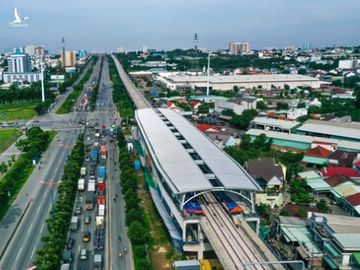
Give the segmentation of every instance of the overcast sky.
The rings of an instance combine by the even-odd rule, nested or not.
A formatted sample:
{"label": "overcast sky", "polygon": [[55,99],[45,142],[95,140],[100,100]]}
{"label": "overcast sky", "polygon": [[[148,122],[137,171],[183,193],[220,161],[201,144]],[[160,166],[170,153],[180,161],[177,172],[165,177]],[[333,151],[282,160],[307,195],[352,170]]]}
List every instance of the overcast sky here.
{"label": "overcast sky", "polygon": [[[85,49],[89,51],[109,51],[121,46],[130,50],[145,45],[150,48],[167,49],[193,47],[192,40],[195,31],[199,36],[199,46],[213,49],[226,48],[229,41],[249,41],[252,48],[281,47],[293,45],[301,47],[305,43],[311,43],[313,47],[339,45],[359,45],[360,7],[360,0],[195,0],[0,0],[0,50],[28,44],[42,44],[52,51],[59,51],[61,38],[65,36],[67,49]],[[13,10],[16,5],[21,16],[29,16],[28,28],[12,28],[8,23],[14,20]]]}

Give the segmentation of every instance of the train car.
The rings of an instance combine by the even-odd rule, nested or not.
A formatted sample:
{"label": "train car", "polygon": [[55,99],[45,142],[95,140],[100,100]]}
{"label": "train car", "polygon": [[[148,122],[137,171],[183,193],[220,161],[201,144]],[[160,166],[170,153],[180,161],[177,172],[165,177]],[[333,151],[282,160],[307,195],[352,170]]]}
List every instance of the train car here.
{"label": "train car", "polygon": [[184,205],[184,209],[187,213],[192,214],[203,215],[205,214],[199,203],[196,199],[194,199]]}
{"label": "train car", "polygon": [[233,215],[237,214],[241,214],[245,212],[244,211],[239,205],[223,192],[216,192],[215,195],[229,213]]}

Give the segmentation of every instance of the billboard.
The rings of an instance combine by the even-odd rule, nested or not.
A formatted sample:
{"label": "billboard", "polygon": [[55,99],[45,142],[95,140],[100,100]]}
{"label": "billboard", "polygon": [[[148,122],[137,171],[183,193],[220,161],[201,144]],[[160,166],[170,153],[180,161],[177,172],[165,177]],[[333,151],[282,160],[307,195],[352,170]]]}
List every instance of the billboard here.
{"label": "billboard", "polygon": [[76,71],[76,67],[66,67],[65,70],[66,73],[75,73]]}
{"label": "billboard", "polygon": [[64,83],[65,80],[65,76],[63,75],[51,75],[51,83]]}

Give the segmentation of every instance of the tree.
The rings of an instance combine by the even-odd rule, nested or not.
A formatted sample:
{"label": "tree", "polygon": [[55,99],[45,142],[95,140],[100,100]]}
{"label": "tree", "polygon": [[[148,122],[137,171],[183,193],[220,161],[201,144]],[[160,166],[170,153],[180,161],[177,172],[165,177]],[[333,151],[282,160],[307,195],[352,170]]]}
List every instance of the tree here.
{"label": "tree", "polygon": [[248,110],[244,110],[242,114],[243,115],[236,115],[231,119],[230,123],[236,127],[244,130],[247,129],[250,123],[255,117],[257,114],[256,110],[252,109]]}
{"label": "tree", "polygon": [[297,108],[305,108],[306,107],[306,103],[304,102],[299,102],[297,106]]}
{"label": "tree", "polygon": [[297,213],[297,215],[301,218],[306,218],[307,216],[307,211],[303,208],[302,207],[300,208],[299,209]]}
{"label": "tree", "polygon": [[238,93],[240,89],[239,88],[237,85],[234,85],[233,88],[234,93]]}
{"label": "tree", "polygon": [[137,221],[133,221],[129,226],[128,235],[133,244],[143,244],[147,241],[148,237],[148,235],[143,224]]}
{"label": "tree", "polygon": [[277,104],[277,109],[280,110],[288,110],[289,109],[289,105],[287,103],[279,102]]}
{"label": "tree", "polygon": [[330,208],[326,200],[322,199],[321,198],[317,204],[316,203],[316,208],[322,213],[328,213],[330,212]]}
{"label": "tree", "polygon": [[285,84],[284,87],[284,89],[288,91],[289,89],[290,91],[290,86],[287,84]]}
{"label": "tree", "polygon": [[256,105],[256,109],[261,110],[266,110],[267,108],[267,107],[264,101],[257,101]]}

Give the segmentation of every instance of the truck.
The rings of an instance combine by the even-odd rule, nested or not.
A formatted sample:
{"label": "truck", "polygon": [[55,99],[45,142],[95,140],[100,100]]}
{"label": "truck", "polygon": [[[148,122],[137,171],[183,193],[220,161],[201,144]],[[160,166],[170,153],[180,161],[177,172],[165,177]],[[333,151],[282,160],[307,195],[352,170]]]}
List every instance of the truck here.
{"label": "truck", "polygon": [[97,178],[100,183],[103,183],[105,181],[106,177],[106,167],[104,166],[100,166],[98,169],[98,178]]}
{"label": "truck", "polygon": [[95,230],[94,241],[94,248],[97,250],[102,250],[104,249],[105,237],[105,230],[103,226],[102,225],[98,227],[97,226]]}
{"label": "truck", "polygon": [[100,151],[101,159],[106,160],[107,154],[107,150],[106,146],[102,145],[101,147],[100,145]]}
{"label": "truck", "polygon": [[95,137],[98,138],[100,137],[100,130],[101,129],[97,128],[95,130]]}
{"label": "truck", "polygon": [[93,191],[87,191],[85,195],[85,209],[88,210],[93,210],[94,206],[95,198],[95,192]]}
{"label": "truck", "polygon": [[94,254],[94,258],[93,263],[94,269],[99,270],[103,269],[102,268],[103,262],[103,257],[101,253],[99,254]]}
{"label": "truck", "polygon": [[98,205],[98,216],[104,217],[105,215],[105,205]]}
{"label": "truck", "polygon": [[94,179],[89,179],[88,182],[88,188],[87,190],[91,192],[95,192],[96,190],[96,180]]}
{"label": "truck", "polygon": [[71,220],[70,229],[71,231],[75,231],[79,228],[80,222],[79,217],[77,216],[72,216]]}
{"label": "truck", "polygon": [[81,176],[85,176],[86,174],[86,167],[81,167],[81,168],[80,172]]}
{"label": "truck", "polygon": [[84,191],[85,189],[85,179],[82,178],[78,180],[78,191]]}
{"label": "truck", "polygon": [[105,190],[100,190],[98,191],[97,200],[97,205],[105,205],[106,203],[106,201]]}
{"label": "truck", "polygon": [[97,163],[98,161],[98,147],[94,147],[92,151],[91,152],[91,160]]}

